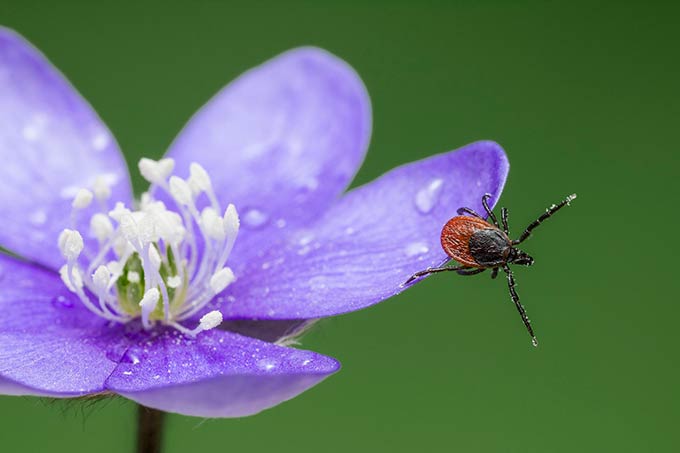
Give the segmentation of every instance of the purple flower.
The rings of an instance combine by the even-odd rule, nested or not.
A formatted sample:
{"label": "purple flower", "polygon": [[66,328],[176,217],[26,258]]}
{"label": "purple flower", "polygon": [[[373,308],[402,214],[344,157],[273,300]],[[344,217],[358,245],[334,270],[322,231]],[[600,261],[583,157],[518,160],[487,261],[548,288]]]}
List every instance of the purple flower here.
{"label": "purple flower", "polygon": [[286,346],[313,320],[364,308],[401,292],[405,280],[417,270],[442,263],[447,258],[438,243],[441,226],[463,205],[481,211],[480,196],[487,192],[498,198],[509,169],[504,151],[494,142],[479,142],[392,170],[373,182],[343,194],[364,157],[371,130],[370,100],[359,77],[346,63],[318,48],[293,49],[244,74],[215,96],[191,120],[171,146],[164,161],[140,161],[140,171],[153,185],[137,204],[133,199],[126,165],[113,137],[91,108],[37,50],[12,31],[0,28],[0,203],[2,211],[1,246],[21,258],[0,254],[0,394],[66,397],[110,392],[161,410],[205,417],[235,417],[253,414],[294,397],[338,370],[340,364],[330,357]]}

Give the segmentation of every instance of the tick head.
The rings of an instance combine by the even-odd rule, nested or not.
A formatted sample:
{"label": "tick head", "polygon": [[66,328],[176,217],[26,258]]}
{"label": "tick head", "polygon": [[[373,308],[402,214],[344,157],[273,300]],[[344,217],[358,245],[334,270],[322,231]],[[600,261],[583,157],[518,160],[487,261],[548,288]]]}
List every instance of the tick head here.
{"label": "tick head", "polygon": [[513,248],[508,260],[508,262],[519,265],[530,266],[534,264],[534,260],[531,256],[524,252],[516,248]]}

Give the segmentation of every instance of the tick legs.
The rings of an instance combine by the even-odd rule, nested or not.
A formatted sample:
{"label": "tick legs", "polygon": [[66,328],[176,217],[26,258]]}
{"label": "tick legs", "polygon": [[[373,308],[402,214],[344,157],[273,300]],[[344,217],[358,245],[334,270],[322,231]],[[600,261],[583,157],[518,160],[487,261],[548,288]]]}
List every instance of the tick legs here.
{"label": "tick legs", "polygon": [[464,266],[443,266],[445,267],[433,268],[429,268],[422,271],[417,272],[410,277],[404,284],[408,284],[420,277],[434,273],[437,273],[447,271],[462,271],[467,268]]}
{"label": "tick legs", "polygon": [[550,217],[563,207],[569,204],[572,200],[576,198],[576,194],[572,194],[564,200],[557,205],[553,205],[549,208],[538,218],[528,225],[528,226],[522,234],[517,240],[512,241],[512,244],[515,245],[520,244],[530,236],[532,231],[537,227],[544,221]]}
{"label": "tick legs", "polygon": [[493,195],[486,193],[482,198],[482,204],[485,210],[488,215],[488,218],[490,218],[495,226],[500,228],[498,221],[495,215],[488,205],[488,201],[491,197]]}
{"label": "tick legs", "polygon": [[[495,215],[488,205],[488,201],[492,195],[487,193],[482,198],[482,204],[487,214],[487,218],[491,219],[495,226],[499,227],[497,219]],[[468,214],[475,217],[485,220],[486,219],[476,212],[470,208],[466,207],[462,207],[457,210],[458,215]],[[506,232],[507,234],[507,227]]]}
{"label": "tick legs", "polygon": [[491,274],[491,278],[494,279],[497,277],[499,270],[499,268],[497,267],[495,268],[493,268]]}
{"label": "tick legs", "polygon": [[504,231],[507,234],[509,234],[508,219],[508,212],[507,208],[503,207],[502,209],[501,207],[501,219]]}
{"label": "tick legs", "polygon": [[484,218],[478,214],[478,213],[471,209],[466,207],[461,208],[457,209],[457,212],[459,215],[468,214],[474,217],[476,217],[482,219]]}
{"label": "tick legs", "polygon": [[466,269],[462,269],[457,271],[458,274],[461,275],[467,276],[471,275],[475,275],[483,272],[487,269],[483,268],[468,268]]}
{"label": "tick legs", "polygon": [[508,286],[511,297],[521,317],[528,332],[532,338],[532,343],[534,347],[538,346],[538,343],[525,310],[523,306],[521,305],[519,297],[515,289],[515,283],[513,275],[511,270],[507,264],[502,267],[507,276]]}

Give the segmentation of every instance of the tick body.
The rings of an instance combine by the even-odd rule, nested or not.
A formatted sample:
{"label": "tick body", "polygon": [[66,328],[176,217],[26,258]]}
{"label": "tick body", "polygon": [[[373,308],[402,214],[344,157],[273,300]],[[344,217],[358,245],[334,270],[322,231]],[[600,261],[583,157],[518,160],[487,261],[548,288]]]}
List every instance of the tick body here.
{"label": "tick body", "polygon": [[510,240],[508,226],[508,212],[506,208],[501,209],[502,228],[488,204],[491,195],[487,194],[482,197],[482,204],[491,223],[470,208],[460,208],[457,216],[452,218],[444,225],[441,235],[441,244],[443,249],[450,258],[458,262],[462,266],[448,266],[426,269],[415,274],[405,283],[409,283],[418,278],[429,274],[447,271],[455,271],[461,275],[474,275],[491,269],[491,278],[496,278],[500,268],[504,271],[507,277],[508,288],[512,299],[532,340],[534,347],[538,345],[530,321],[515,289],[514,277],[509,264],[531,266],[534,262],[533,258],[515,246],[526,240],[534,229],[549,217],[576,198],[575,194],[569,196],[557,205],[553,205],[527,227],[517,240]]}

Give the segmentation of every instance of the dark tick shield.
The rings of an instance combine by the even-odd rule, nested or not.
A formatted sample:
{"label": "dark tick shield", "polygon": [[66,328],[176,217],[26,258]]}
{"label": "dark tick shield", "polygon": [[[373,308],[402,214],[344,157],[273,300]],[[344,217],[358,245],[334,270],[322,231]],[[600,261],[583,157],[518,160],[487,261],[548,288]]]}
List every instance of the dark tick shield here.
{"label": "dark tick shield", "polygon": [[474,275],[492,269],[491,278],[495,279],[500,268],[506,273],[510,295],[531,337],[533,346],[538,346],[530,321],[515,289],[515,281],[509,264],[531,266],[534,261],[532,257],[515,247],[527,239],[533,230],[559,210],[577,197],[573,193],[557,205],[553,205],[534,221],[528,225],[519,238],[515,240],[509,239],[508,218],[508,211],[505,207],[501,209],[502,230],[495,215],[488,205],[490,194],[485,194],[482,198],[482,204],[492,224],[471,209],[466,207],[458,209],[458,216],[452,218],[444,225],[441,235],[441,244],[443,249],[450,258],[460,263],[462,266],[447,266],[427,269],[416,273],[406,282],[407,284],[420,277],[433,273],[448,271],[455,271],[461,275]]}

